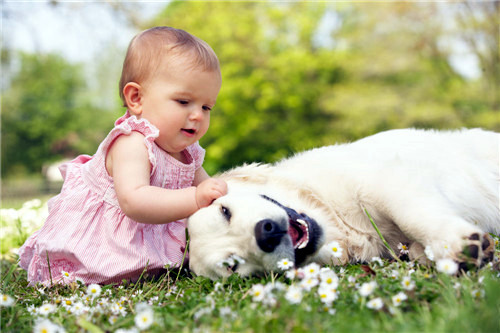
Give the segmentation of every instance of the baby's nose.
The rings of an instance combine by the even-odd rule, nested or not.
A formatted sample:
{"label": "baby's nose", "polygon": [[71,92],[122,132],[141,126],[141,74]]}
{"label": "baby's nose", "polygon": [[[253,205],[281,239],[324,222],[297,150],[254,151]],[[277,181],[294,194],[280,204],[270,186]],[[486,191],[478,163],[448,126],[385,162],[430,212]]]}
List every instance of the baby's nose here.
{"label": "baby's nose", "polygon": [[203,110],[201,108],[195,107],[197,108],[193,108],[193,111],[192,109],[189,115],[189,118],[192,120],[198,120],[203,118]]}

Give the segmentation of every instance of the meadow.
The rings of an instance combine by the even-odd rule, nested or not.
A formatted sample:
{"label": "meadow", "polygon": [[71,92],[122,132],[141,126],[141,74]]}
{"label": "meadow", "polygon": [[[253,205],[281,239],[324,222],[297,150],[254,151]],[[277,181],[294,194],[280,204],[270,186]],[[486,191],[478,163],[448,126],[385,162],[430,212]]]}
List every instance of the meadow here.
{"label": "meadow", "polygon": [[[296,270],[286,260],[281,263],[282,271],[255,278],[241,278],[235,275],[216,281],[194,275],[184,268],[175,270],[165,266],[165,274],[152,278],[145,272],[136,283],[124,282],[118,285],[85,285],[77,281],[68,285],[53,281],[52,285],[28,285],[26,272],[18,267],[16,250],[33,231],[40,227],[46,215],[46,204],[39,200],[32,200],[19,207],[1,210],[1,291],[0,289],[1,332],[259,332],[496,332],[500,332],[500,276],[498,260],[478,270],[460,273],[452,262],[439,261],[428,266],[406,261],[375,258],[367,263],[343,266],[321,267],[313,264]],[[496,258],[500,255],[499,237],[495,236]],[[392,250],[404,255],[405,247]]]}

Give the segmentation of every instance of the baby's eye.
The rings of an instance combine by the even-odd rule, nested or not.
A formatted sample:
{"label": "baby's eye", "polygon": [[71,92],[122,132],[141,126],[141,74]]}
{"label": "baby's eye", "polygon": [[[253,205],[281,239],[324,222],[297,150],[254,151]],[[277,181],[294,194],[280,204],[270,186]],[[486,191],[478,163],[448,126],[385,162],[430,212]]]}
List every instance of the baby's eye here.
{"label": "baby's eye", "polygon": [[213,109],[209,106],[204,106],[201,108],[205,111],[210,111]]}
{"label": "baby's eye", "polygon": [[182,105],[186,105],[189,104],[189,101],[185,100],[177,100],[177,104],[178,103]]}

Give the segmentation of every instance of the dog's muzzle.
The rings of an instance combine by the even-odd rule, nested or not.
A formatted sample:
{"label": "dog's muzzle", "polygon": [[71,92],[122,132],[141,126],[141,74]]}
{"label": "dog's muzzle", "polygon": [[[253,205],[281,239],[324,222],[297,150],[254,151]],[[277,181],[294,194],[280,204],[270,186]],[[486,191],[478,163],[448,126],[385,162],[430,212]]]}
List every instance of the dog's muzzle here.
{"label": "dog's muzzle", "polygon": [[257,243],[260,249],[265,252],[270,253],[274,251],[280,244],[285,235],[289,235],[294,249],[295,257],[295,264],[300,265],[309,256],[315,253],[318,249],[323,237],[322,229],[314,219],[303,213],[300,214],[293,209],[285,206],[273,199],[265,195],[260,195],[265,199],[277,205],[286,211],[288,218],[288,223],[282,223],[269,219],[265,219],[257,223],[254,230]]}
{"label": "dog's muzzle", "polygon": [[288,230],[279,223],[270,219],[266,219],[257,223],[255,227],[255,235],[257,243],[261,250],[265,252],[273,252],[277,246],[281,243],[283,236],[286,235]]}

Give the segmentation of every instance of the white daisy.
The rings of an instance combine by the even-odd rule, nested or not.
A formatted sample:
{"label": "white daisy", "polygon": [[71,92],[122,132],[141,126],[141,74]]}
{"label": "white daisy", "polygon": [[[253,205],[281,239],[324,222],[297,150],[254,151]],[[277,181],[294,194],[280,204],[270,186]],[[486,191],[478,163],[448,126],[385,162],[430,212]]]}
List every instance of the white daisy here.
{"label": "white daisy", "polygon": [[445,273],[449,275],[454,275],[457,273],[458,269],[458,265],[456,262],[449,258],[443,258],[445,259],[441,259],[436,262],[436,269],[440,272]]}
{"label": "white daisy", "polygon": [[250,293],[252,296],[252,300],[255,302],[259,302],[263,300],[265,296],[265,287],[261,284],[255,284],[256,285],[253,285],[251,291],[250,289]]}
{"label": "white daisy", "polygon": [[75,300],[77,297],[78,296],[74,295],[69,298],[65,298],[61,300],[61,302],[62,306],[68,309],[73,305]]}
{"label": "white daisy", "polygon": [[359,291],[360,295],[364,297],[368,296],[373,293],[377,286],[377,283],[374,281],[369,282],[363,283],[359,289]]}
{"label": "white daisy", "polygon": [[118,318],[118,317],[113,315],[108,318],[108,322],[112,325],[113,325],[117,322]]}
{"label": "white daisy", "polygon": [[471,294],[474,298],[480,298],[484,297],[485,293],[484,290],[480,289],[476,289],[472,291]]}
{"label": "white daisy", "polygon": [[383,302],[381,298],[375,298],[367,302],[366,306],[371,309],[378,310],[380,310],[383,306]]}
{"label": "white daisy", "polygon": [[319,287],[317,292],[322,303],[326,304],[330,304],[335,300],[336,300],[338,296],[337,293],[330,288],[321,286],[323,287]]}
{"label": "white daisy", "polygon": [[37,312],[41,315],[46,316],[49,314],[54,312],[55,310],[55,306],[49,303],[45,303],[38,308]]}
{"label": "white daisy", "polygon": [[399,292],[399,293],[393,296],[392,299],[393,305],[397,307],[397,306],[401,305],[402,301],[406,300],[407,298],[406,294],[402,292]]}
{"label": "white daisy", "polygon": [[167,292],[165,294],[166,297],[170,296],[176,292],[177,290],[177,286],[171,286],[168,290],[167,288]]}
{"label": "white daisy", "polygon": [[397,279],[399,276],[399,272],[395,270],[392,270],[391,272],[391,276],[389,276],[393,279]]}
{"label": "white daisy", "polygon": [[301,302],[303,296],[301,288],[293,285],[289,287],[285,295],[285,297],[289,302],[293,304],[297,304]]}
{"label": "white daisy", "polygon": [[125,307],[123,305],[116,303],[110,307],[110,311],[115,315],[117,315],[126,316],[127,312]]}
{"label": "white daisy", "polygon": [[320,267],[319,265],[315,263],[311,263],[301,269],[301,270],[306,278],[311,277],[315,278],[319,275],[320,271]]}
{"label": "white daisy", "polygon": [[294,269],[290,269],[285,272],[285,276],[286,278],[291,280],[296,279],[294,278],[298,277],[298,273],[299,274],[298,270]]}
{"label": "white daisy", "polygon": [[279,269],[283,270],[287,270],[293,267],[294,265],[294,263],[290,260],[287,258],[281,259],[283,260],[278,261],[277,265]]}
{"label": "white daisy", "polygon": [[99,296],[100,296],[101,292],[101,287],[97,284],[90,284],[87,289],[87,295],[92,296],[90,297],[95,298]]}
{"label": "white daisy", "polygon": [[27,311],[32,315],[36,315],[38,311],[38,309],[32,304],[27,306]]}
{"label": "white daisy", "polygon": [[339,258],[342,256],[343,250],[343,249],[337,241],[333,241],[326,245],[329,250],[331,253],[335,258]]}
{"label": "white daisy", "polygon": [[409,249],[407,245],[405,244],[399,243],[398,246],[399,251],[400,249],[400,254],[406,255],[409,254]]}
{"label": "white daisy", "polygon": [[65,278],[69,278],[71,275],[69,272],[62,270],[61,271],[61,276]]}
{"label": "white daisy", "polygon": [[415,287],[415,282],[410,278],[412,277],[407,276],[403,278],[401,283],[403,287],[403,289],[408,290],[413,290]]}
{"label": "white daisy", "polygon": [[305,277],[300,283],[300,285],[304,290],[309,291],[313,288],[317,286],[319,283],[318,279],[315,277]]}
{"label": "white daisy", "polygon": [[14,298],[11,297],[11,296],[4,294],[0,294],[0,306],[5,307],[9,307],[13,305],[14,303]]}
{"label": "white daisy", "polygon": [[154,313],[152,309],[151,308],[147,308],[140,312],[135,316],[134,320],[136,327],[142,330],[149,328],[154,322]]}
{"label": "white daisy", "polygon": [[85,306],[82,302],[77,302],[75,303],[74,303],[70,310],[72,314],[76,315],[77,316],[82,314],[88,311],[89,308]]}
{"label": "white daisy", "polygon": [[335,272],[331,270],[323,270],[325,271],[321,271],[320,275],[321,285],[325,285],[331,288],[332,289],[336,289],[338,286],[339,279]]}
{"label": "white daisy", "polygon": [[66,331],[63,328],[58,325],[54,324],[54,323],[47,319],[41,319],[36,321],[33,330],[34,333],[61,333]]}

